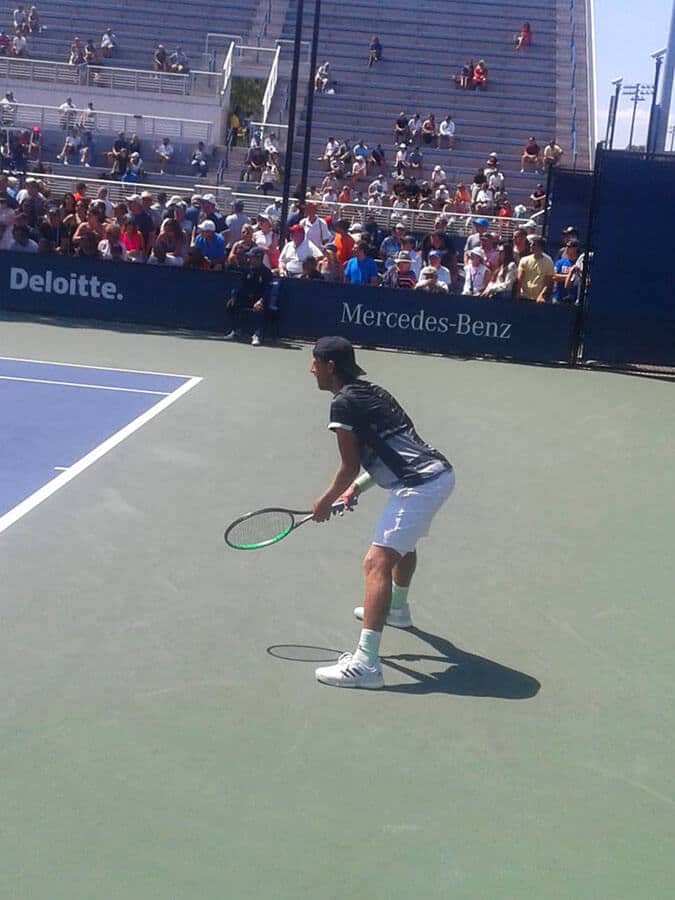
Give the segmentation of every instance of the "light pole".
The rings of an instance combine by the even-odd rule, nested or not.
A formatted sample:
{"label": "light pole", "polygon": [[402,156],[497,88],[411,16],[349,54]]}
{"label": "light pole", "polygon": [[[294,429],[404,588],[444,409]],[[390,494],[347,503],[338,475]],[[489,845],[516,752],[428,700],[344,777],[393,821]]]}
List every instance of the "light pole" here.
{"label": "light pole", "polygon": [[613,144],[617,111],[621,89],[623,82],[623,76],[615,79],[611,82],[614,87],[614,94],[611,96],[608,117],[606,137],[606,147],[612,150]]}
{"label": "light pole", "polygon": [[673,125],[668,128],[668,133],[670,137],[670,152],[673,152],[675,148],[675,125]]}
{"label": "light pole", "polygon": [[666,48],[664,48],[650,55],[655,61],[655,72],[651,106],[647,136],[646,150],[648,154],[652,154],[656,152],[658,125],[662,110],[661,105],[657,105],[657,98],[661,69],[666,52]]}
{"label": "light pole", "polygon": [[650,94],[653,89],[652,85],[646,85],[639,83],[623,87],[623,93],[631,99],[633,103],[633,111],[631,121],[630,135],[627,149],[630,150],[633,148],[633,139],[637,107],[638,103],[644,101],[646,97]]}

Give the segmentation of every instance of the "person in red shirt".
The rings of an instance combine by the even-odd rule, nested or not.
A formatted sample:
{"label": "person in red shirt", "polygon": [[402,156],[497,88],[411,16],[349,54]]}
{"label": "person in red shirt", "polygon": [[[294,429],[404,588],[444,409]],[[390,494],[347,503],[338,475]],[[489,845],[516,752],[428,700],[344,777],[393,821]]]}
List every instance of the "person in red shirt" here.
{"label": "person in red shirt", "polygon": [[515,39],[516,49],[519,50],[524,47],[528,47],[531,45],[532,37],[531,27],[529,22],[525,22],[522,27],[519,33],[515,35]]}
{"label": "person in red shirt", "polygon": [[333,241],[336,247],[336,254],[339,261],[343,265],[353,256],[354,240],[348,233],[349,223],[346,219],[341,219],[334,223],[335,233]]}

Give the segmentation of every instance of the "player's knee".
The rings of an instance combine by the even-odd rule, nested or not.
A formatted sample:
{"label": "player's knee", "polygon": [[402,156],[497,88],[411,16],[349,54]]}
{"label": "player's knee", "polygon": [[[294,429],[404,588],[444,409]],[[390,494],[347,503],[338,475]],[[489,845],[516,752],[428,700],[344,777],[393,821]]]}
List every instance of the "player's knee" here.
{"label": "player's knee", "polygon": [[372,545],[365,557],[363,565],[365,576],[368,577],[377,574],[384,576],[390,576],[396,563],[401,556],[394,551],[387,548]]}

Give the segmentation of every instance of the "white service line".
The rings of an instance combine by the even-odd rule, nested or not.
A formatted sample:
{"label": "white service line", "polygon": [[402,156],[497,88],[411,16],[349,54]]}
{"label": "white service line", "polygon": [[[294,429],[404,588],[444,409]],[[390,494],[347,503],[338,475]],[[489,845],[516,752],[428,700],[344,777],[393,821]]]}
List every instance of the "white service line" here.
{"label": "white service line", "polygon": [[0,517],[0,534],[5,530],[44,501],[132,434],[202,381],[202,377],[192,377],[183,384],[114,434],[72,465]]}
{"label": "white service line", "polygon": [[158,391],[102,385],[84,383],[80,383],[16,376],[0,375],[0,380],[4,381],[21,382],[85,388],[91,389],[134,393],[155,395],[162,396],[169,396],[171,392],[163,391]]}
{"label": "white service line", "polygon": [[79,368],[90,369],[98,371],[109,371],[130,373],[145,374],[179,378],[189,378],[190,376],[183,374],[159,372],[146,370],[140,370],[124,368],[118,368],[107,366],[69,363],[38,359],[8,357],[4,356],[0,356],[0,361],[33,363],[45,365],[58,366],[69,368]]}

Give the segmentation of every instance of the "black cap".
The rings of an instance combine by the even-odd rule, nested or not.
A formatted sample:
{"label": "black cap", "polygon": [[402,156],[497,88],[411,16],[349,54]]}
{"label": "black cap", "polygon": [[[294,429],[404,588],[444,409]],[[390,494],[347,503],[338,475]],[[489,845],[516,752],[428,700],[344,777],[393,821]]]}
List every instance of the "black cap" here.
{"label": "black cap", "polygon": [[313,350],[313,355],[325,361],[332,360],[338,373],[351,378],[356,378],[367,373],[356,363],[353,345],[348,340],[340,336],[326,336],[318,339]]}

